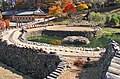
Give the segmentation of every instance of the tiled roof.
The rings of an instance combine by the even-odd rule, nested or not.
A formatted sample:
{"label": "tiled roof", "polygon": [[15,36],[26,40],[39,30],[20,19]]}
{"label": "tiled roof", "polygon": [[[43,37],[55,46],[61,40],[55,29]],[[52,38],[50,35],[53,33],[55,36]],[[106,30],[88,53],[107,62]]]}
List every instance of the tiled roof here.
{"label": "tiled roof", "polygon": [[40,9],[36,9],[38,10],[34,11],[34,14],[39,15],[45,15],[45,13]]}
{"label": "tiled roof", "polygon": [[12,15],[14,11],[15,10],[9,10],[11,11],[6,11],[2,12],[2,15]]}
{"label": "tiled roof", "polygon": [[34,14],[34,11],[21,11],[23,12],[18,12],[14,14],[16,15],[30,15]]}
{"label": "tiled roof", "polygon": [[31,14],[40,15],[46,15],[46,13],[44,13],[41,9],[39,10],[30,10],[32,11],[23,10],[13,11],[15,10],[5,11],[1,13],[4,15],[33,15]]}

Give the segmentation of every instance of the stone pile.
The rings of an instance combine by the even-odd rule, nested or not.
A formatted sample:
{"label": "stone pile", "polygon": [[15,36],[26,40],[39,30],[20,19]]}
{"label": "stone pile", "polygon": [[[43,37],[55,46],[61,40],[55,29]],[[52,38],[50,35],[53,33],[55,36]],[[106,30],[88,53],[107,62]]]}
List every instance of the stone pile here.
{"label": "stone pile", "polygon": [[80,36],[69,36],[65,37],[62,41],[62,44],[69,44],[82,45],[89,44],[90,42],[88,38]]}

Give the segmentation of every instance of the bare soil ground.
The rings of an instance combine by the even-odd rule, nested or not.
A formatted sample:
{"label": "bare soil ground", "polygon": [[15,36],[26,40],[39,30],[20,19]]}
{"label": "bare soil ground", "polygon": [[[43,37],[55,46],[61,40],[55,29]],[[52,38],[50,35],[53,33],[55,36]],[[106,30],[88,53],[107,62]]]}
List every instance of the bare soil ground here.
{"label": "bare soil ground", "polygon": [[0,62],[0,79],[34,79],[30,77],[21,73],[10,67]]}
{"label": "bare soil ground", "polygon": [[48,26],[45,28],[46,27],[41,27],[37,28],[27,29],[28,32],[41,30],[45,29],[50,30],[57,30],[70,31],[93,31],[95,30],[91,27],[74,27],[60,26]]}
{"label": "bare soil ground", "polygon": [[[71,66],[71,68],[62,73],[62,75],[60,75],[58,79],[84,79],[86,76],[87,75],[91,74],[86,72],[86,74],[84,73],[86,75],[82,75],[82,78],[79,77],[79,75],[83,70],[83,68],[77,67],[74,65],[74,62],[78,60],[78,59],[82,59],[83,62],[87,61],[86,60],[86,58],[74,57],[65,57],[65,60],[71,64],[70,68]],[[91,61],[96,61],[99,59],[97,58],[91,58]],[[96,71],[93,67],[91,70],[92,71]],[[89,78],[89,76],[86,77]],[[93,79],[95,78],[93,77],[92,77]],[[85,71],[85,70],[84,69],[84,71]]]}
{"label": "bare soil ground", "polygon": [[57,30],[70,31],[94,31],[94,29],[90,27],[76,27],[78,26],[74,27],[70,27],[64,26],[58,26],[60,27],[46,28],[49,30]]}
{"label": "bare soil ground", "polygon": [[61,30],[65,31],[63,30],[68,31],[94,31],[94,29],[90,27],[76,27],[78,26],[74,27],[60,26],[62,27],[58,27],[48,28],[48,30]]}

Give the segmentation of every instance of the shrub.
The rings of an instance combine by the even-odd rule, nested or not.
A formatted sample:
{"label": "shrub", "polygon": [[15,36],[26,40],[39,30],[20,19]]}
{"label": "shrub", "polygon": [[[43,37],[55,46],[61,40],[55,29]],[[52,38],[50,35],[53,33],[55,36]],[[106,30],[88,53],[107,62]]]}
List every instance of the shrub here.
{"label": "shrub", "polygon": [[78,9],[82,10],[88,8],[87,4],[79,4],[78,7]]}
{"label": "shrub", "polygon": [[114,25],[118,25],[119,23],[119,19],[117,18],[112,18],[110,22]]}
{"label": "shrub", "polygon": [[112,15],[107,16],[106,21],[107,24],[117,25],[120,24],[120,15],[114,14]]}
{"label": "shrub", "polygon": [[112,17],[109,15],[106,17],[106,23],[109,23],[110,22]]}
{"label": "shrub", "polygon": [[61,40],[54,40],[53,39],[52,44],[56,45],[60,45],[61,44]]}
{"label": "shrub", "polygon": [[82,68],[85,63],[85,61],[81,58],[79,59],[75,61],[74,60],[74,65],[79,68]]}
{"label": "shrub", "polygon": [[99,13],[91,12],[88,18],[90,21],[95,21],[97,23],[105,23],[105,15],[102,14],[98,12]]}

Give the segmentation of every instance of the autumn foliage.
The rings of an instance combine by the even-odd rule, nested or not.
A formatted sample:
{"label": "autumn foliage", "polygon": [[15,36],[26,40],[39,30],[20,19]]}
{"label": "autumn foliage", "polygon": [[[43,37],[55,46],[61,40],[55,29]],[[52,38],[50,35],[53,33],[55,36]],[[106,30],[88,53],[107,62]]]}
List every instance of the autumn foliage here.
{"label": "autumn foliage", "polygon": [[60,45],[61,44],[61,40],[54,40],[53,39],[52,44],[56,45]]}
{"label": "autumn foliage", "polygon": [[81,58],[78,59],[78,60],[74,62],[74,65],[79,68],[82,68],[85,63],[85,61]]}
{"label": "autumn foliage", "polygon": [[68,5],[67,3],[63,10],[63,13],[76,12],[77,11],[76,7],[72,4],[68,3]]}
{"label": "autumn foliage", "polygon": [[0,19],[2,19],[2,13],[0,11]]}
{"label": "autumn foliage", "polygon": [[87,4],[79,4],[78,7],[81,11],[82,10],[88,8]]}
{"label": "autumn foliage", "polygon": [[9,27],[10,20],[6,19],[8,20],[5,20],[6,28],[10,28]]}
{"label": "autumn foliage", "polygon": [[62,10],[60,6],[53,6],[49,8],[49,15],[55,16],[59,14],[61,14]]}
{"label": "autumn foliage", "polygon": [[5,28],[9,28],[10,20],[7,20],[3,21],[5,20],[0,20],[0,28],[3,28],[1,29]]}
{"label": "autumn foliage", "polygon": [[64,7],[68,4],[70,3],[66,1],[65,1],[63,2],[62,3],[63,8]]}
{"label": "autumn foliage", "polygon": [[0,28],[2,28],[2,29],[6,27],[5,21],[0,20]]}

